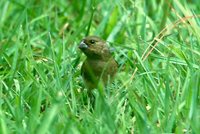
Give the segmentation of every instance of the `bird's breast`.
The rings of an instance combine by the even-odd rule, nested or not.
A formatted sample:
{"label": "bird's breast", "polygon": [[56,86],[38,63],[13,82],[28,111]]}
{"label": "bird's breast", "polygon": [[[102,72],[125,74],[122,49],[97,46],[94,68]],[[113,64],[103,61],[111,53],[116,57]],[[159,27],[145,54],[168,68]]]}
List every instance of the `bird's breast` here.
{"label": "bird's breast", "polygon": [[105,81],[106,81],[108,76],[112,78],[115,74],[117,70],[117,64],[114,59],[111,59],[107,61],[99,60],[89,60],[87,59],[83,64],[82,69],[82,73],[83,77],[85,77],[87,79],[95,80],[95,81],[99,79],[100,77]]}

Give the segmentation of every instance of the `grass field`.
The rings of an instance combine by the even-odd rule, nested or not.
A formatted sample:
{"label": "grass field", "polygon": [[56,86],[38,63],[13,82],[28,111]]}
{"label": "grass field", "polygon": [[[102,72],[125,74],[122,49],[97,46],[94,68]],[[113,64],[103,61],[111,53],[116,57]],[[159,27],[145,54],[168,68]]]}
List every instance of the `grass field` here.
{"label": "grass field", "polygon": [[[0,0],[0,134],[22,133],[55,134],[84,134],[99,133],[103,134],[146,133],[158,134],[163,133],[191,133],[196,134],[200,132],[200,5],[198,0],[109,0],[34,0],[30,1],[26,0]],[[80,68],[85,57],[78,48],[81,39],[88,35],[96,35],[108,41],[110,45],[115,48],[114,56],[119,64],[119,69],[114,82],[106,88],[104,96],[99,95],[98,90],[94,90],[95,100],[95,105],[90,104],[89,98],[80,75]]]}

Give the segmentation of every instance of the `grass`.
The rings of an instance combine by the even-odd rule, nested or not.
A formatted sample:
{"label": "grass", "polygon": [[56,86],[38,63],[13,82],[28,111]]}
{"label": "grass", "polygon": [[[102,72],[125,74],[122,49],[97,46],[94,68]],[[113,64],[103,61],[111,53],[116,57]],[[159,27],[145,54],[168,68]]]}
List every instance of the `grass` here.
{"label": "grass", "polygon": [[[48,0],[44,1],[8,0],[0,0],[0,133],[4,134],[11,133],[37,133],[41,134],[46,133],[196,133],[200,132],[200,33],[199,35],[200,27],[200,8],[198,0],[168,1],[163,0],[159,1],[155,0],[140,1],[130,0],[111,0],[110,2],[98,0],[70,0],[66,1],[62,0],[58,1]],[[104,96],[99,95],[98,90],[94,91],[95,99],[95,106],[92,108],[80,74],[80,67],[85,57],[77,47],[81,39],[89,34],[99,36],[108,41],[111,46],[115,48],[115,58],[120,65],[119,70],[114,83],[107,88]]]}

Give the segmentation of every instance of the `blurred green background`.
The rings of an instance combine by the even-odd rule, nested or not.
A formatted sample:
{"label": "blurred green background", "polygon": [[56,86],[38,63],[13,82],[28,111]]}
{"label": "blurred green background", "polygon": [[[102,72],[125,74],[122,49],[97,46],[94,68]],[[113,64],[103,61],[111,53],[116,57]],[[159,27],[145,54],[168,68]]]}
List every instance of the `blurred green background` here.
{"label": "blurred green background", "polygon": [[[4,134],[17,133],[74,133],[123,133],[196,133],[200,132],[200,34],[200,5],[198,0],[184,0],[180,1],[172,0],[42,0],[0,0],[0,133]],[[95,107],[91,105],[80,74],[80,68],[85,57],[78,49],[78,45],[83,37],[89,35],[96,35],[108,41],[109,45],[115,48],[114,56],[120,66],[114,83],[105,89],[106,92],[104,97],[99,97],[98,91],[94,91],[95,99]]]}

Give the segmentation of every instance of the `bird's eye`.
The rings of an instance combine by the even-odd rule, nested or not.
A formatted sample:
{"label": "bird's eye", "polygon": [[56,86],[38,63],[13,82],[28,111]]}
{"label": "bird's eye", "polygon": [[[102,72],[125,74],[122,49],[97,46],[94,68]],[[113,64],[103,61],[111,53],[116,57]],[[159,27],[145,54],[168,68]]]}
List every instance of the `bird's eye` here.
{"label": "bird's eye", "polygon": [[90,40],[90,43],[93,44],[96,42],[94,40]]}

